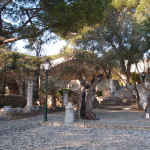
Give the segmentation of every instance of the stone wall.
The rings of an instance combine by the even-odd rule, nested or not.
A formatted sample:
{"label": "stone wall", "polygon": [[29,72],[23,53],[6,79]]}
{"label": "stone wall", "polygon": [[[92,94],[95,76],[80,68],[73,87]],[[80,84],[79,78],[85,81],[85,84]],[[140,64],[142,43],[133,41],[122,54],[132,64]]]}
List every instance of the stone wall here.
{"label": "stone wall", "polygon": [[110,79],[106,79],[104,80],[103,80],[99,83],[97,84],[96,89],[97,90],[102,91],[104,97],[108,97],[112,95],[112,93],[116,93],[114,92],[120,89],[120,86],[117,80]]}
{"label": "stone wall", "polygon": [[14,94],[24,96],[26,96],[26,79],[27,81],[26,77],[17,73],[10,72],[6,72],[6,75],[2,73],[0,75],[0,94],[3,94],[4,85],[5,87],[6,85],[5,89],[7,86],[7,91],[9,91],[9,93],[4,93],[7,94]]}

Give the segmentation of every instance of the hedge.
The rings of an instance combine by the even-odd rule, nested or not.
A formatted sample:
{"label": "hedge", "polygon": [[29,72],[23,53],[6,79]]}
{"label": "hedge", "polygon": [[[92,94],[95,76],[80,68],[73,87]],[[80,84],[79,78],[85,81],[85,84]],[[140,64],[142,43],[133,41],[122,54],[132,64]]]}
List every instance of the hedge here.
{"label": "hedge", "polygon": [[18,95],[6,95],[4,96],[0,96],[0,108],[2,108],[4,106],[12,106],[14,108],[19,107],[24,108],[26,106],[27,100],[25,97]]}

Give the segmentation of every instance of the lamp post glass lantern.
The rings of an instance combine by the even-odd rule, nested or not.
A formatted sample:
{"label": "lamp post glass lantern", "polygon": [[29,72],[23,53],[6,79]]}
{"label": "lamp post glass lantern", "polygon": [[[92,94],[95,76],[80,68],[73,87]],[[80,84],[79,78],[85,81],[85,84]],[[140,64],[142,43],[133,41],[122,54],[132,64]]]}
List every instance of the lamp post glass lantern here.
{"label": "lamp post glass lantern", "polygon": [[46,76],[45,84],[46,94],[46,98],[44,102],[44,121],[47,121],[47,106],[48,92],[48,74],[51,67],[50,61],[47,59],[42,65],[43,68],[45,72],[45,78]]}

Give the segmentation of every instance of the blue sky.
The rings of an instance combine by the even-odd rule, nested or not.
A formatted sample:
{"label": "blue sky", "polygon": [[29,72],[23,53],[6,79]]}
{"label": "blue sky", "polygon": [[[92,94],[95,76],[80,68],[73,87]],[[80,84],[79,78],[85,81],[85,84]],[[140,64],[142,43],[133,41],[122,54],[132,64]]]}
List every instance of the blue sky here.
{"label": "blue sky", "polygon": [[[44,44],[46,45],[42,48],[44,49],[42,53],[43,56],[54,55],[59,53],[60,49],[64,47],[66,44],[67,43],[63,40],[57,40],[56,42],[52,42],[48,44]],[[16,42],[16,46],[18,50],[18,52],[25,53],[23,54],[35,55],[34,52],[28,51],[22,47],[26,46],[25,45],[24,41],[22,40],[20,40]]]}

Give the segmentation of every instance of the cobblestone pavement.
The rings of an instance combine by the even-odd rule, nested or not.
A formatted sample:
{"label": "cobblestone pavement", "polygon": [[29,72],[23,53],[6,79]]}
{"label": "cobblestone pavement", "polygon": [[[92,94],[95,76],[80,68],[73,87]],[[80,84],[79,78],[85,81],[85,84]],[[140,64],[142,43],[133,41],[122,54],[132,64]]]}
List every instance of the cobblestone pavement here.
{"label": "cobblestone pavement", "polygon": [[[71,126],[56,126],[40,125],[40,123],[43,119],[43,114],[32,118],[16,120],[8,121],[0,121],[0,150],[66,150],[64,149],[71,150],[71,149],[78,150],[150,150],[150,130],[143,130],[121,129],[95,128],[87,128]],[[100,120],[98,120],[95,122],[111,124],[120,123],[132,124],[136,125],[137,124],[150,126],[150,119],[144,119],[144,112],[124,111],[100,110],[95,110]],[[48,114],[48,120],[53,121],[53,122],[58,121],[62,122],[64,118],[64,113],[60,113]]]}

